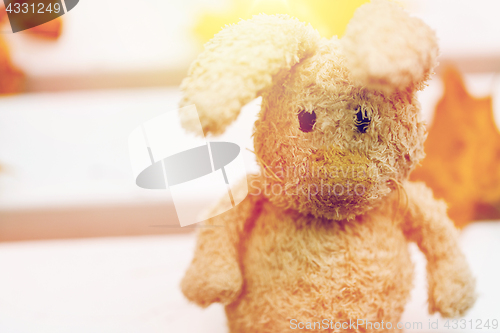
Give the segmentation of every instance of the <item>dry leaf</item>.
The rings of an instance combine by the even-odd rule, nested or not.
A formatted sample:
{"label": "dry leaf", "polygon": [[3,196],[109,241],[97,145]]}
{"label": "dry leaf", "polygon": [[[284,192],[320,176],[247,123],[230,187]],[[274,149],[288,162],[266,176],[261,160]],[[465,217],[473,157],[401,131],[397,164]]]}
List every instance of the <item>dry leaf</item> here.
{"label": "dry leaf", "polygon": [[[11,94],[20,92],[24,90],[25,73],[12,63],[8,46],[5,39],[0,34],[0,94]],[[36,37],[51,40],[56,40],[61,35],[62,27],[62,18],[58,18],[54,20],[27,30],[26,33]],[[4,7],[0,9],[0,26],[8,25],[8,20],[7,13]],[[30,18],[27,15],[27,20]]]}
{"label": "dry leaf", "polygon": [[491,96],[483,98],[475,98],[468,93],[461,76],[457,69],[449,67],[443,72],[444,95],[436,107],[434,118],[425,146],[426,156],[421,165],[411,174],[411,179],[425,181],[433,190],[436,197],[445,199],[449,206],[449,214],[457,226],[462,227],[472,220],[479,218],[500,218],[500,212],[495,208],[500,201],[500,133],[495,123],[493,113]]}

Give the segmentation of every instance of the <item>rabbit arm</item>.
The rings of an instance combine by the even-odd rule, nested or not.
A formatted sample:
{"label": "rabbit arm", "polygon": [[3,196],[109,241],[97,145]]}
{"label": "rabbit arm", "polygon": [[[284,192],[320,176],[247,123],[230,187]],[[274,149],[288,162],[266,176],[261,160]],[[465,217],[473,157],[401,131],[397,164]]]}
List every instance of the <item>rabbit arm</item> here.
{"label": "rabbit arm", "polygon": [[[251,193],[237,206],[225,212],[206,221],[199,229],[194,257],[181,283],[181,290],[187,298],[200,306],[205,307],[215,302],[219,302],[227,305],[234,301],[240,294],[243,280],[239,260],[239,248],[246,229],[251,226],[251,221],[257,217],[260,212],[260,197]],[[232,203],[221,200],[214,210],[224,209]]]}
{"label": "rabbit arm", "polygon": [[415,241],[427,258],[428,294],[429,312],[433,313],[438,311],[445,317],[455,317],[463,315],[475,302],[475,282],[464,255],[461,251],[458,244],[458,233],[446,212],[447,208],[445,202],[434,199],[432,192],[424,183],[418,183],[406,182],[404,187],[408,197],[408,208],[405,218],[404,231],[409,240]]}

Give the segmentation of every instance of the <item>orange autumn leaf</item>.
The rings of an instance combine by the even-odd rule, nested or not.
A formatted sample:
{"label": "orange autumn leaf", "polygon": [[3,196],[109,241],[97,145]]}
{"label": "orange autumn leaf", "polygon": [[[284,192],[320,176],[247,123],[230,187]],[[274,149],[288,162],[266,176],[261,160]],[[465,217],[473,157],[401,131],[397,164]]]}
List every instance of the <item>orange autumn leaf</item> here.
{"label": "orange autumn leaf", "polygon": [[23,72],[19,69],[12,63],[10,53],[8,47],[4,38],[0,35],[0,94],[10,94],[22,91],[24,86],[25,76]]}
{"label": "orange autumn leaf", "polygon": [[[24,85],[24,76],[23,72],[19,69],[12,63],[9,49],[7,44],[5,40],[1,34],[0,36],[0,94],[8,94],[15,93],[21,91]],[[8,21],[7,14],[4,8],[0,8],[0,25],[5,25]]]}
{"label": "orange autumn leaf", "polygon": [[[0,94],[11,94],[20,92],[24,89],[25,73],[13,64],[8,46],[5,39],[0,34]],[[56,19],[30,29],[26,30],[27,33],[35,37],[50,40],[54,40],[58,39],[62,31],[62,20],[60,17]],[[9,23],[5,6],[0,9],[0,25],[5,25]],[[25,18],[29,21],[29,15]]]}
{"label": "orange autumn leaf", "polygon": [[34,27],[25,31],[28,33],[41,38],[52,40],[59,38],[62,32],[62,18],[58,17],[58,18],[43,24]]}
{"label": "orange autumn leaf", "polygon": [[493,113],[491,96],[480,98],[475,98],[468,93],[461,75],[455,68],[448,68],[443,72],[444,94],[436,107],[434,118],[425,146],[426,156],[421,165],[411,175],[411,180],[422,180],[433,189],[436,197],[444,199],[449,204],[449,214],[457,226],[462,227],[472,220],[479,218],[500,218],[499,211],[495,207],[500,201],[500,133],[495,124]]}
{"label": "orange autumn leaf", "polygon": [[[55,19],[45,23],[26,30],[25,32],[32,35],[46,39],[53,40],[59,38],[62,32],[62,19],[63,18],[59,17]],[[3,6],[0,10],[0,24],[8,23],[8,18],[6,9]],[[34,25],[29,23],[34,18],[33,14],[22,17],[24,21],[26,26]]]}

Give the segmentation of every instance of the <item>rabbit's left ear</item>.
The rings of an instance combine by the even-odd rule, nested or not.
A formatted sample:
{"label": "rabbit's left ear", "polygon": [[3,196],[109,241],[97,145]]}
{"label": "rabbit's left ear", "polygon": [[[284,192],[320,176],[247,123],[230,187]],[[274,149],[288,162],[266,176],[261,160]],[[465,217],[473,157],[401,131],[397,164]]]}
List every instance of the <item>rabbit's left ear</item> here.
{"label": "rabbit's left ear", "polygon": [[204,133],[221,134],[230,123],[235,120],[243,106],[261,94],[264,90],[272,85],[275,78],[281,73],[286,73],[290,68],[315,52],[320,39],[319,33],[309,26],[285,15],[274,15],[270,16],[262,14],[225,28],[205,45],[205,49],[191,66],[188,77],[182,82],[183,97],[180,103],[181,107],[195,104],[199,115],[199,119],[192,119],[191,114],[180,112],[181,124],[188,130],[195,131],[199,128],[200,121]]}
{"label": "rabbit's left ear", "polygon": [[398,5],[392,1],[382,0],[375,0],[358,8],[348,25],[345,34],[341,40],[347,66],[355,83],[387,93],[406,90],[422,90],[437,63],[438,50],[437,39],[433,30],[418,18],[411,17]]}

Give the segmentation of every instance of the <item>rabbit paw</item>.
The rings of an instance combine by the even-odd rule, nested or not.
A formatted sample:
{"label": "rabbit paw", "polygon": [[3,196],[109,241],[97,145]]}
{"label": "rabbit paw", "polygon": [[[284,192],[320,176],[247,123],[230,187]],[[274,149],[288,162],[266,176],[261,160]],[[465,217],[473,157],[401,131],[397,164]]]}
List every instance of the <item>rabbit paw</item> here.
{"label": "rabbit paw", "polygon": [[444,317],[459,317],[464,315],[466,311],[472,307],[476,299],[475,288],[475,281],[465,261],[457,263],[442,262],[433,270],[429,272],[429,313],[439,312]]}
{"label": "rabbit paw", "polygon": [[233,302],[240,295],[243,280],[241,272],[237,263],[221,263],[217,264],[207,261],[205,264],[198,261],[192,263],[186,273],[181,283],[181,288],[184,295],[191,301],[202,307],[206,307],[213,303],[218,302],[227,305]]}

